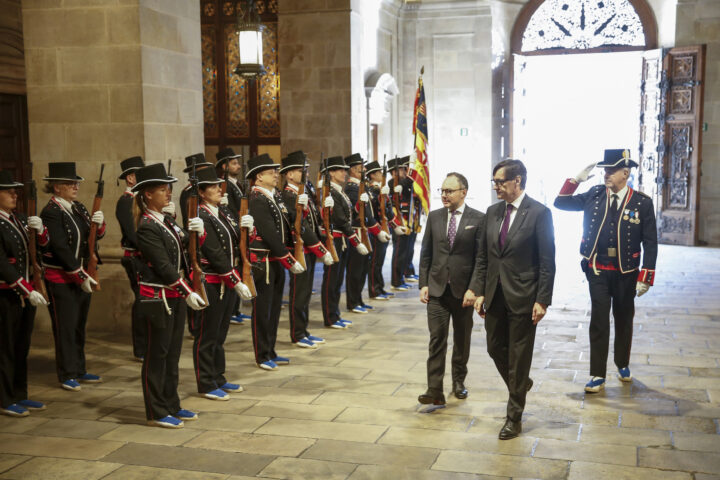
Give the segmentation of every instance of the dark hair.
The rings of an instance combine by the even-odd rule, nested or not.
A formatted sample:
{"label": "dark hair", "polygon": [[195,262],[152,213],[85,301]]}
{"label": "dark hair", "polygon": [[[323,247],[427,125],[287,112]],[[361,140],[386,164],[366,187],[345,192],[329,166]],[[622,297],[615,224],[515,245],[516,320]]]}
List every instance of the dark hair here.
{"label": "dark hair", "polygon": [[42,190],[44,194],[54,195],[54,186],[58,184],[58,182],[56,181],[47,181],[43,186]]}
{"label": "dark hair", "polygon": [[468,190],[468,183],[467,178],[463,175],[457,172],[451,172],[446,175],[446,178],[453,177],[457,179],[463,189]]}
{"label": "dark hair", "polygon": [[521,179],[520,185],[522,189],[525,189],[527,178],[527,171],[525,166],[520,160],[512,159],[506,159],[497,164],[493,169],[493,177],[500,169],[505,168],[505,179],[509,180],[513,179],[520,175]]}

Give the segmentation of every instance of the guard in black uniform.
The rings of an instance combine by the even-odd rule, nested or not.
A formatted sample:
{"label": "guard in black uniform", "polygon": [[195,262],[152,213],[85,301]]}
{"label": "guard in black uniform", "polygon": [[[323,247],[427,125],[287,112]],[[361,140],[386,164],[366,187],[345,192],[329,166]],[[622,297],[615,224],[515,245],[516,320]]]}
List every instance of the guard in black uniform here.
{"label": "guard in black uniform", "polygon": [[47,301],[33,286],[31,276],[32,261],[28,250],[29,235],[36,235],[36,245],[43,246],[48,243],[48,233],[40,218],[36,216],[29,217],[15,212],[17,201],[17,190],[24,185],[14,181],[10,171],[0,171],[0,413],[10,416],[23,417],[29,414],[28,410],[43,410],[47,407],[43,403],[28,399],[27,378],[27,360],[37,305],[47,305]]}
{"label": "guard in black uniform", "polygon": [[280,365],[290,364],[288,358],[278,356],[275,350],[285,276],[283,266],[293,274],[302,274],[305,270],[289,252],[293,245],[290,223],[287,210],[276,190],[279,176],[278,171],[280,165],[274,163],[268,154],[262,154],[249,160],[248,165],[247,177],[254,181],[249,200],[249,212],[255,220],[256,236],[250,243],[250,259],[253,264],[253,273],[257,294],[257,298],[253,299],[252,334],[256,363],[261,369],[274,370]]}
{"label": "guard in black uniform", "polygon": [[[181,408],[180,401],[177,391],[179,375],[179,362],[186,311],[186,305],[193,310],[200,310],[206,306],[200,296],[194,292],[185,279],[190,277],[190,264],[186,251],[189,238],[188,232],[180,228],[172,217],[161,212],[168,202],[169,185],[178,180],[167,175],[164,165],[157,163],[139,169],[136,173],[137,184],[132,189],[136,193],[135,202],[137,213],[137,238],[141,262],[138,282],[141,299],[139,310],[149,336],[141,372],[141,380],[148,424],[166,428],[182,428],[185,420],[197,420],[197,414]],[[188,220],[190,230],[198,233],[200,248],[205,238],[203,222],[199,217],[195,217]]]}
{"label": "guard in black uniform", "polygon": [[139,252],[137,248],[136,225],[133,218],[132,207],[134,200],[134,194],[131,189],[136,184],[135,172],[144,166],[143,158],[136,156],[121,161],[121,173],[118,179],[126,181],[126,189],[122,196],[117,200],[115,214],[121,229],[121,246],[124,252],[121,263],[127,274],[134,297],[131,313],[131,330],[134,359],[141,361],[146,348],[146,333],[141,323],[138,315],[139,295],[139,287],[137,283],[138,261]]}
{"label": "guard in black uniform", "polygon": [[[193,165],[196,172],[212,166],[214,164],[207,162],[203,153],[196,153],[185,158],[186,168],[182,171],[190,175],[193,170]],[[187,208],[188,200],[190,195],[191,186],[189,182],[184,188],[181,193],[179,201],[183,223],[183,228],[187,230],[187,214],[188,216]]]}
{"label": "guard in black uniform", "polygon": [[282,195],[282,199],[288,211],[288,217],[294,233],[294,228],[296,217],[296,207],[298,202],[303,205],[302,237],[304,245],[305,272],[290,276],[289,289],[290,303],[289,307],[290,335],[291,340],[296,346],[304,348],[317,348],[317,344],[325,343],[325,339],[310,334],[308,330],[309,316],[309,308],[316,262],[318,258],[327,266],[333,263],[332,257],[319,239],[320,218],[318,210],[308,194],[298,195],[300,184],[302,180],[303,168],[308,166],[305,155],[301,150],[291,153],[283,159],[280,171],[285,177],[285,185]]}
{"label": "guard in black uniform", "polygon": [[[611,307],[615,324],[614,362],[618,369],[618,378],[625,383],[633,380],[629,367],[634,317],[634,297],[644,295],[654,281],[657,252],[657,232],[654,206],[651,198],[645,194],[629,187],[627,183],[631,168],[639,166],[630,158],[628,149],[605,150],[604,160],[597,164],[591,164],[573,179],[568,179],[555,201],[555,207],[563,210],[584,212],[583,235],[580,250],[583,259],[581,264],[588,280],[592,307],[590,329],[590,380],[585,387],[585,391],[593,393],[604,389],[605,383],[610,330],[609,319]],[[585,193],[573,195],[579,184],[589,178],[589,174],[595,166],[605,168],[605,185],[596,185]]]}
{"label": "guard in black uniform", "polygon": [[332,231],[322,233],[332,235],[339,261],[331,265],[325,265],[322,285],[321,302],[325,327],[340,329],[346,329],[352,322],[341,318],[339,308],[341,289],[347,265],[350,245],[354,248],[363,256],[367,256],[369,252],[361,242],[357,234],[352,227],[352,212],[354,205],[342,189],[346,180],[348,167],[342,157],[338,156],[327,159],[327,167],[331,180],[330,191],[331,195],[326,200],[325,207],[331,208],[330,227]]}
{"label": "guard in black uniform", "polygon": [[[401,159],[405,172],[403,183],[403,197],[407,198],[407,215],[406,222],[409,231],[408,240],[408,246],[404,260],[405,264],[403,272],[405,283],[418,283],[419,277],[416,273],[413,260],[414,256],[417,236],[422,230],[420,219],[422,208],[421,200],[414,190],[414,181],[407,173],[410,167],[411,156],[406,156]],[[409,201],[412,197],[412,202]]]}
{"label": "guard in black uniform", "polygon": [[97,239],[103,238],[106,226],[103,213],[99,211],[91,215],[83,204],[76,200],[82,178],[76,174],[75,162],[49,163],[49,175],[42,180],[47,182],[44,191],[52,196],[40,215],[49,231],[50,240],[43,256],[46,284],[49,297],[49,309],[55,341],[57,375],[63,389],[78,392],[81,388],[79,381],[90,383],[101,383],[101,377],[86,372],[84,349],[87,317],[90,305],[92,287],[97,283],[85,271],[90,256],[88,241],[91,222],[98,224]]}
{"label": "guard in black uniform", "polygon": [[[414,243],[411,243],[411,232],[409,227],[406,227],[403,234],[393,233],[393,251],[391,261],[391,286],[392,290],[403,291],[408,291],[411,287],[406,281],[405,274],[407,268],[410,249],[414,248]],[[399,185],[395,185],[394,178],[390,178],[389,185],[391,192],[399,194],[400,208],[400,212],[396,212],[398,216],[403,218],[406,226],[409,225],[409,206],[411,195],[413,182],[407,175],[407,167],[405,162],[410,160],[408,155],[407,157],[391,159],[388,163],[388,171],[398,170]]]}

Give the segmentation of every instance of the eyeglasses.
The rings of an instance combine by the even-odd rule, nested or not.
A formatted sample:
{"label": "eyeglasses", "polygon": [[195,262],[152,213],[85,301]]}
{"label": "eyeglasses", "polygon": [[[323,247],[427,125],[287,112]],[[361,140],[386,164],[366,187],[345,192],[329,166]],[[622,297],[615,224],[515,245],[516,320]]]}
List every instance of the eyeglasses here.
{"label": "eyeglasses", "polygon": [[505,184],[506,182],[514,180],[515,179],[491,179],[491,184],[493,184],[495,186],[500,186]]}
{"label": "eyeglasses", "polygon": [[438,193],[445,196],[449,195],[457,191],[465,190],[464,188],[454,189],[442,189],[442,188],[437,190]]}

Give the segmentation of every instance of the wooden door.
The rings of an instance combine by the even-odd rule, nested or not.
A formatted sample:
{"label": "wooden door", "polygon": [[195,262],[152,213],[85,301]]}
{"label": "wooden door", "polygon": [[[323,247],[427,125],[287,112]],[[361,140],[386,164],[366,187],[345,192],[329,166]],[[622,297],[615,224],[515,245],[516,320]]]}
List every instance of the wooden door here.
{"label": "wooden door", "polygon": [[0,94],[0,169],[12,171],[15,179],[19,181],[30,180],[25,177],[26,173],[24,167],[29,161],[29,152],[26,96],[22,95]]}

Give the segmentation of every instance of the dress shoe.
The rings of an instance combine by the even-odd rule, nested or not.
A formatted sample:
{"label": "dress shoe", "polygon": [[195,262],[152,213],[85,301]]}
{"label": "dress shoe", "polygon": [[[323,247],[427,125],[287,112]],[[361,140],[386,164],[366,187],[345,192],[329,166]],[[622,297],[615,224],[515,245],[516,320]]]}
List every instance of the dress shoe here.
{"label": "dress shoe", "polygon": [[426,391],[426,392],[418,397],[418,402],[422,404],[445,405],[446,403],[444,395],[440,394],[439,396],[433,395],[430,391]]}
{"label": "dress shoe", "polygon": [[499,440],[508,440],[516,437],[520,434],[522,430],[521,421],[514,422],[509,418],[507,418],[505,423],[499,433]]}
{"label": "dress shoe", "polygon": [[466,399],[468,395],[468,392],[463,383],[464,382],[454,382],[453,385],[453,392],[456,398],[461,399]]}
{"label": "dress shoe", "polygon": [[530,378],[528,378],[528,384],[526,392],[532,391],[531,390],[534,384],[533,380]]}

